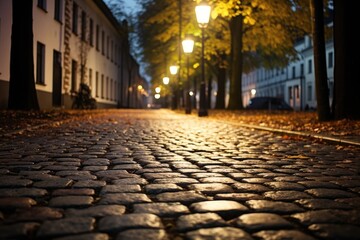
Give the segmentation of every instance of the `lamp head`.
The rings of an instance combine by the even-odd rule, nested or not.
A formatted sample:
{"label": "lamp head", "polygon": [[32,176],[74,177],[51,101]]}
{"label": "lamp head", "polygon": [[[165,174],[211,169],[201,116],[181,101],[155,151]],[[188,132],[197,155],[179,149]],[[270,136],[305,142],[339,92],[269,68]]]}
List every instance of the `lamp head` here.
{"label": "lamp head", "polygon": [[206,28],[208,24],[210,19],[211,8],[205,1],[201,1],[200,4],[195,7],[195,11],[197,20],[198,23],[200,28]]}

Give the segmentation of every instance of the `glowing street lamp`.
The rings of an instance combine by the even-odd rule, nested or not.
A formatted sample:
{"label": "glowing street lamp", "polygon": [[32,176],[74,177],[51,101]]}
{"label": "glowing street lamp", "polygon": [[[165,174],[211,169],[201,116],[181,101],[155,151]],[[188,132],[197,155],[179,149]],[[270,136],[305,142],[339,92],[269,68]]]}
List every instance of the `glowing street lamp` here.
{"label": "glowing street lamp", "polygon": [[194,44],[194,40],[188,37],[182,41],[182,45],[184,53],[187,55],[187,81],[186,85],[187,87],[185,97],[185,113],[187,114],[191,114],[191,99],[189,94],[190,88],[189,69],[189,55],[193,52]]}
{"label": "glowing street lamp", "polygon": [[211,8],[205,1],[202,1],[199,5],[195,7],[196,16],[198,24],[201,29],[202,33],[202,37],[201,64],[201,69],[202,73],[201,74],[200,97],[200,103],[198,115],[200,117],[204,116],[208,116],[208,113],[206,104],[206,90],[205,75],[205,71],[204,50],[204,30],[207,26],[210,18]]}
{"label": "glowing street lamp", "polygon": [[170,71],[170,72],[172,75],[176,75],[179,67],[175,65],[173,65],[169,67]]}
{"label": "glowing street lamp", "polygon": [[170,79],[168,78],[170,77],[163,77],[163,82],[165,85],[169,84]]}

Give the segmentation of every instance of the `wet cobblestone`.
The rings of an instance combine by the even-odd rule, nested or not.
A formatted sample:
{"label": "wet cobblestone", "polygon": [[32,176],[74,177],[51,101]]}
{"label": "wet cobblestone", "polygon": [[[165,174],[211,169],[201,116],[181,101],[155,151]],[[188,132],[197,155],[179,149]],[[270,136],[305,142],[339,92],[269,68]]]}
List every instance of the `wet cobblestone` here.
{"label": "wet cobblestone", "polygon": [[246,128],[209,119],[177,114],[167,110],[118,110],[108,114],[65,123],[52,127],[2,137],[0,141],[0,239],[115,240],[138,240],[265,239],[291,239],[295,240],[332,239],[360,239],[360,148],[351,146],[340,146],[317,141],[286,138],[274,133]]}

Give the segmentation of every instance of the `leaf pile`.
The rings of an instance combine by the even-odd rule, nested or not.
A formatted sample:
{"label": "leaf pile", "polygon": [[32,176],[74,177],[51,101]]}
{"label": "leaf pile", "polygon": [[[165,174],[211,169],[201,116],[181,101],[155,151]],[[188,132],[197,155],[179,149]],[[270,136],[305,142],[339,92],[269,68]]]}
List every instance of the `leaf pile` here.
{"label": "leaf pile", "polygon": [[251,111],[241,110],[237,111],[219,110],[209,110],[209,117],[215,119],[232,121],[240,123],[279,129],[293,131],[297,131],[306,133],[319,134],[335,137],[343,137],[360,141],[360,120],[351,120],[347,119],[328,121],[324,122],[318,120],[316,112],[296,112],[274,111]]}

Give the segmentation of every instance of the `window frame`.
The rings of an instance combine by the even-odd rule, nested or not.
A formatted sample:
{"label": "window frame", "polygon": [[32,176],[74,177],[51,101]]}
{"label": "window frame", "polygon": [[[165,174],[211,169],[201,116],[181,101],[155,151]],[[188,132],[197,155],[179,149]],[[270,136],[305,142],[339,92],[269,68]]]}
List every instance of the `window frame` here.
{"label": "window frame", "polygon": [[62,5],[63,1],[61,0],[55,0],[54,3],[54,19],[59,22],[62,23],[62,19],[63,15],[62,17],[63,12]]}
{"label": "window frame", "polygon": [[79,8],[77,4],[77,3],[74,2],[73,4],[72,21],[72,32],[76,35],[78,35],[78,14]]}
{"label": "window frame", "polygon": [[38,7],[44,11],[47,12],[47,0],[37,0],[37,7]]}
{"label": "window frame", "polygon": [[45,85],[45,55],[46,51],[45,44],[42,43],[38,41],[37,44],[37,48],[36,67],[36,84],[43,85]]}

